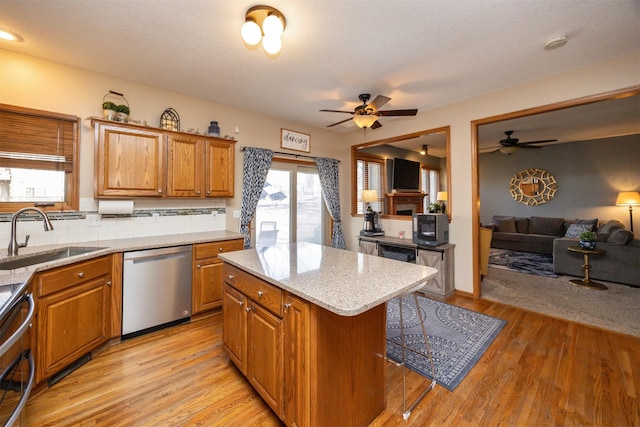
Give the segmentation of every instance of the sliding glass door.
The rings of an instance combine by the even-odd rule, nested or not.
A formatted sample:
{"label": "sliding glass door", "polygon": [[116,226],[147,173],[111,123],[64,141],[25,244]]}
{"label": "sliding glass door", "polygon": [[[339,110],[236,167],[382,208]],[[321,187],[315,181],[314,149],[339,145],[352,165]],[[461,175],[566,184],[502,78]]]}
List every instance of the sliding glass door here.
{"label": "sliding glass door", "polygon": [[322,198],[321,187],[316,167],[284,162],[278,162],[274,161],[269,172],[257,207],[255,224],[256,234],[256,247],[270,246],[277,243],[308,242],[320,244],[324,244],[326,210]]}

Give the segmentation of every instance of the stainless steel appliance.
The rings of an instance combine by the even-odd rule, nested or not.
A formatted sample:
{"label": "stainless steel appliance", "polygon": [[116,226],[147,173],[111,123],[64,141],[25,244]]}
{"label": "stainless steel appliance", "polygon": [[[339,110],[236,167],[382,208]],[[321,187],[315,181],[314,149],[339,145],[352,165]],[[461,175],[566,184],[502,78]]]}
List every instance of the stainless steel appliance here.
{"label": "stainless steel appliance", "polygon": [[360,235],[367,236],[380,236],[384,235],[384,231],[382,231],[379,221],[379,217],[378,213],[372,210],[370,205],[365,212],[364,217],[363,230],[361,230]]}
{"label": "stainless steel appliance", "polygon": [[30,346],[30,329],[35,310],[33,295],[23,292],[24,284],[0,286],[0,296],[4,301],[1,305],[2,317],[0,321],[0,423],[5,426],[15,426],[24,425],[23,410],[28,398],[35,379],[35,365]]}
{"label": "stainless steel appliance", "polygon": [[123,279],[123,306],[122,339],[131,338],[164,327],[190,320],[191,310],[192,251],[191,245],[175,247],[128,252],[124,252]]}

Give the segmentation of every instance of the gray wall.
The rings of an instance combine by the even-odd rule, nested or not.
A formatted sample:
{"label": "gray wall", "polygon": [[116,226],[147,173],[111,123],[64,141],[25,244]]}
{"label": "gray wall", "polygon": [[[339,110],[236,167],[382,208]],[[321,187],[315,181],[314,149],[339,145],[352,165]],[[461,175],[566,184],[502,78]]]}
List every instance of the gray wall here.
{"label": "gray wall", "polygon": [[[629,136],[591,141],[551,145],[535,150],[521,150],[509,156],[498,152],[479,155],[479,177],[481,208],[481,223],[490,223],[493,215],[509,215],[527,217],[533,216],[573,218],[597,218],[601,221],[611,219],[618,219],[629,229],[629,215],[628,208],[614,206],[618,191],[640,191],[640,135]],[[556,195],[550,202],[536,206],[528,206],[513,199],[509,192],[509,184],[513,175],[529,168],[545,169],[554,176],[558,184]],[[634,231],[640,235],[640,207],[634,217]]]}

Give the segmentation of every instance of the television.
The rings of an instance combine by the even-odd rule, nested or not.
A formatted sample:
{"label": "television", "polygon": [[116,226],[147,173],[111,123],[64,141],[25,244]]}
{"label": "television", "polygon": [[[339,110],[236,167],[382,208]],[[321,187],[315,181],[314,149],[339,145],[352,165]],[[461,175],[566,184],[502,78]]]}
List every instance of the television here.
{"label": "television", "polygon": [[392,185],[392,190],[400,192],[420,192],[420,174],[421,166],[419,162],[412,161],[400,158],[394,158],[393,164]]}
{"label": "television", "polygon": [[448,243],[449,229],[448,216],[445,214],[435,213],[431,214],[414,214],[412,218],[412,233],[413,243],[419,246],[437,246],[443,244]]}

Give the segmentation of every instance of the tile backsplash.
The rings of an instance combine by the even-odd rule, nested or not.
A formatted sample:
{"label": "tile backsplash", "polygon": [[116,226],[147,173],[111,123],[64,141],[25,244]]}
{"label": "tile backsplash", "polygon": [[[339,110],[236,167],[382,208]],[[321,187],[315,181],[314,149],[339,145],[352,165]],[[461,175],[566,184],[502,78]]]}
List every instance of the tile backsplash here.
{"label": "tile backsplash", "polygon": [[[27,213],[21,215],[17,224],[17,238],[19,243],[25,242],[25,235],[30,235],[29,247],[56,244],[76,244],[82,242],[164,235],[169,235],[208,231],[226,230],[226,207],[191,207],[189,208],[167,208],[135,209],[131,215],[101,215],[95,210],[71,212],[55,212],[47,213],[53,224],[54,230],[45,233],[41,217],[37,214]],[[9,246],[12,214],[0,214],[0,248]]]}

